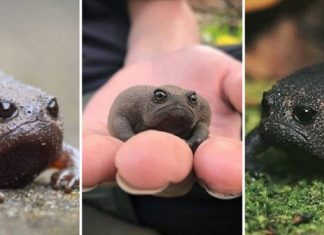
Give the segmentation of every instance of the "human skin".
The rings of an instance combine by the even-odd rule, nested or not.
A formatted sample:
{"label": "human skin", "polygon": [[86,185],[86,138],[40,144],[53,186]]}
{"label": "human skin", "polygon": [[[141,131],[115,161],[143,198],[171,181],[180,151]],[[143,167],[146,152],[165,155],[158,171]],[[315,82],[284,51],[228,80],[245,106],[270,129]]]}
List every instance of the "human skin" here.
{"label": "human skin", "polygon": [[[88,104],[83,115],[83,187],[92,187],[103,182],[113,182],[117,173],[115,163],[118,150],[122,148],[130,150],[121,152],[140,155],[142,159],[147,159],[154,155],[154,159],[161,159],[166,146],[175,145],[174,148],[167,149],[169,156],[182,154],[187,157],[188,147],[182,142],[174,141],[174,137],[167,136],[162,133],[151,131],[142,133],[146,136],[146,142],[130,141],[124,143],[109,135],[107,127],[107,117],[113,101],[119,93],[131,86],[140,85],[147,85],[158,86],[166,84],[175,85],[190,90],[194,90],[208,100],[211,107],[212,117],[211,124],[209,128],[210,138],[200,146],[194,156],[190,153],[194,160],[188,160],[197,175],[210,192],[223,195],[240,193],[242,184],[241,129],[241,121],[242,99],[241,64],[235,60],[217,50],[207,47],[197,45],[199,41],[197,26],[192,13],[185,1],[157,1],[138,1],[130,2],[129,6],[132,25],[129,40],[129,48],[125,64],[93,97]],[[155,144],[149,142],[156,139],[157,134],[164,140],[151,151],[146,151],[147,147]],[[119,167],[123,165],[122,169],[129,168],[134,163],[130,155],[128,161],[118,162]],[[140,166],[144,169],[152,168],[152,161],[148,161],[147,166],[144,160]],[[177,182],[167,177],[165,183],[178,183],[181,177],[177,177]],[[164,166],[170,172],[178,170],[170,166]],[[139,186],[143,186],[143,182],[136,182]],[[128,159],[123,156],[117,156],[121,159]],[[226,179],[226,187],[224,187],[224,179]],[[221,142],[222,148],[218,147]]]}

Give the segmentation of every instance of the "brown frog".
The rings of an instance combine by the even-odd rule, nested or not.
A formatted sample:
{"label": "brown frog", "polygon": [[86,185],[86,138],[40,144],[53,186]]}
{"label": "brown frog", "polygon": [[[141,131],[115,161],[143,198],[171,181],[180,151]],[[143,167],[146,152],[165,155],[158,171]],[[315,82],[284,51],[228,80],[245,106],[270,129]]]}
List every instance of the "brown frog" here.
{"label": "brown frog", "polygon": [[[60,169],[52,175],[51,182],[53,188],[60,189],[70,192],[74,186],[78,186],[79,176],[79,154],[77,150],[71,146],[63,143],[63,119],[62,115],[59,111],[58,103],[56,98],[37,88],[22,83],[0,71],[0,189],[15,188],[21,188],[32,182],[43,170],[52,167]],[[4,195],[0,193],[0,201],[4,201]]]}
{"label": "brown frog", "polygon": [[178,136],[186,141],[193,151],[205,140],[207,139],[209,134],[208,127],[210,123],[211,113],[208,102],[194,91],[186,90],[176,86],[168,85],[158,87],[139,85],[127,89],[120,94],[114,101],[109,114],[108,126],[110,134],[115,137],[125,141],[140,132],[151,129],[168,132]]}

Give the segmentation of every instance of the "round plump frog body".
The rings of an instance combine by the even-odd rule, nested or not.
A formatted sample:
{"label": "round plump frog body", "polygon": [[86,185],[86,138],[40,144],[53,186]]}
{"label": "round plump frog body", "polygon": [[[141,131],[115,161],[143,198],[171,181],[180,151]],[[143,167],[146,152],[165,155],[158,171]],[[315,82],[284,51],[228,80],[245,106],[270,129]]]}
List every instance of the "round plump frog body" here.
{"label": "round plump frog body", "polygon": [[207,101],[195,92],[178,87],[169,85],[159,87],[147,86],[136,86],[129,88],[121,93],[115,100],[111,108],[108,121],[108,127],[111,135],[125,141],[134,135],[145,130],[153,129],[168,132],[187,140],[191,143],[195,142],[195,145],[199,144],[208,137],[208,127],[210,123],[210,109]]}

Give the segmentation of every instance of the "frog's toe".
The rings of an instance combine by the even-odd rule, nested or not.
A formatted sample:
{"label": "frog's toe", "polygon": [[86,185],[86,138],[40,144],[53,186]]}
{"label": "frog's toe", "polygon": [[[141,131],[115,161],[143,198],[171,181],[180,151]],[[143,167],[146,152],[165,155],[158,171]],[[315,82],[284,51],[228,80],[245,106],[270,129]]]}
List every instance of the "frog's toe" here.
{"label": "frog's toe", "polygon": [[70,193],[74,188],[78,188],[79,186],[79,175],[77,170],[73,168],[69,168],[57,172],[52,175],[51,180],[51,184],[54,190],[55,189],[61,189],[65,191],[63,192]]}

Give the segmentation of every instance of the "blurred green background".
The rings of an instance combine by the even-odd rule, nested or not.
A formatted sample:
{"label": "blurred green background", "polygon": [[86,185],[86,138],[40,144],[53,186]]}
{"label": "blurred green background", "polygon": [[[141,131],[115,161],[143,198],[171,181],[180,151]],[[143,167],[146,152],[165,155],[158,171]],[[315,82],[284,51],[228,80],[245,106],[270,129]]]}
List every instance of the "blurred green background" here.
{"label": "blurred green background", "polygon": [[223,47],[235,45],[238,45],[242,43],[242,0],[206,0],[201,2],[191,0],[192,6],[196,14],[200,27],[202,42],[206,44],[213,45],[219,47]]}
{"label": "blurred green background", "polygon": [[0,43],[0,69],[7,73],[24,82],[40,88],[57,97],[59,102],[60,108],[64,115],[65,125],[65,141],[72,144],[77,147],[79,142],[79,0],[71,0],[67,1],[63,0],[44,0],[40,1],[36,0],[2,0],[0,3],[0,28],[1,32]]}

